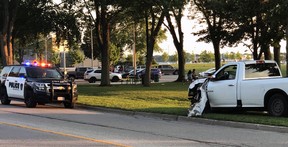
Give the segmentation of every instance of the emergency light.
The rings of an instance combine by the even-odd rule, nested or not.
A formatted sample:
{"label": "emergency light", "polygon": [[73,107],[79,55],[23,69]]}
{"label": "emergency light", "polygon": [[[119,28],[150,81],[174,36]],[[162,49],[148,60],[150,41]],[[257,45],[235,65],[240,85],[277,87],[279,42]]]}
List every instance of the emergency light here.
{"label": "emergency light", "polygon": [[27,66],[37,66],[46,67],[50,67],[53,66],[49,63],[41,62],[39,63],[38,61],[34,60],[33,62],[27,61],[23,63]]}

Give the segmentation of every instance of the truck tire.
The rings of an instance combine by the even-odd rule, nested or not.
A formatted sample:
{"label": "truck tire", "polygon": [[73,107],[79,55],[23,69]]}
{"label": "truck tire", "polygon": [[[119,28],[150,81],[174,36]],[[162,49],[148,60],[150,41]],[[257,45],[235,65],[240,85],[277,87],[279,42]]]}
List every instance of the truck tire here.
{"label": "truck tire", "polygon": [[8,97],[7,93],[6,88],[1,88],[1,104],[5,105],[9,105],[11,102],[12,101],[8,99]]}
{"label": "truck tire", "polygon": [[34,95],[32,91],[28,91],[25,97],[25,103],[27,108],[35,108],[37,104],[37,103],[35,99]]}
{"label": "truck tire", "polygon": [[88,81],[90,83],[95,83],[97,79],[95,77],[91,77]]}
{"label": "truck tire", "polygon": [[269,115],[274,116],[286,116],[288,111],[288,103],[286,97],[281,94],[275,94],[273,95],[272,95],[268,103],[268,111]]}

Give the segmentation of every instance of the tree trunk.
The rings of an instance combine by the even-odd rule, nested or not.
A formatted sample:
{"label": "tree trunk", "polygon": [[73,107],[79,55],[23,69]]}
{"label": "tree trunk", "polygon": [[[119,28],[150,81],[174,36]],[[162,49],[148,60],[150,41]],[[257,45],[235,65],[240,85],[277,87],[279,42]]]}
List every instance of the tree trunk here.
{"label": "tree trunk", "polygon": [[4,17],[3,17],[1,21],[2,21],[3,25],[0,31],[1,47],[2,63],[3,65],[7,65],[8,59],[7,61],[8,54],[7,39],[7,35],[9,20],[9,1],[7,0],[3,0],[2,5],[3,3],[3,9],[1,10]]}
{"label": "tree trunk", "polygon": [[217,71],[221,66],[221,61],[220,50],[219,41],[213,41],[214,52],[215,62],[215,67]]}
{"label": "tree trunk", "polygon": [[109,48],[110,26],[109,22],[107,20],[107,8],[106,4],[102,3],[101,4],[101,28],[102,26],[101,34],[103,42],[102,43],[102,50],[101,54],[102,56],[101,60],[102,64],[101,81],[101,86],[109,86],[110,84],[110,52]]}
{"label": "tree trunk", "polygon": [[147,56],[146,61],[146,66],[143,84],[143,86],[149,87],[150,85],[151,73],[150,75],[151,71],[151,67],[153,58],[154,42],[156,41],[152,41],[155,39],[153,38],[148,39],[150,40],[147,45],[148,45],[148,48],[146,58]]}
{"label": "tree trunk", "polygon": [[101,82],[100,86],[109,86],[110,84],[110,69],[109,71],[110,63],[110,59],[109,52],[110,54],[109,43],[109,25],[106,26],[108,27],[102,27],[104,28],[102,29],[107,31],[103,31],[103,46],[101,62],[102,62],[102,68],[101,66],[102,70],[101,77]]}
{"label": "tree trunk", "polygon": [[[150,73],[150,69],[146,67],[151,67],[152,59],[151,60],[148,56],[148,54],[152,54],[148,51],[150,50],[149,32],[149,28],[148,15],[146,10],[145,12],[145,24],[146,30],[145,28],[146,34],[146,48],[147,52],[146,57],[146,66],[145,73]],[[141,79],[145,81],[142,81],[144,87],[145,86],[150,86],[150,75],[147,75],[147,74]]]}
{"label": "tree trunk", "polygon": [[274,59],[277,63],[279,66],[279,68],[281,68],[280,63],[280,49],[281,47],[279,42],[275,43],[274,42],[273,49],[274,55]]}
{"label": "tree trunk", "polygon": [[[180,7],[178,10],[178,16],[174,11],[174,16],[177,26],[174,26],[173,24],[168,10],[170,9],[168,8],[167,8],[163,11],[165,11],[165,16],[168,23],[168,25],[167,27],[170,32],[171,35],[173,39],[173,42],[178,54],[178,77],[176,81],[177,82],[181,82],[185,80],[185,60],[183,48],[183,37],[184,35],[182,31],[181,21],[182,15],[182,10]],[[178,29],[178,34],[177,36],[176,34],[175,27],[179,28]],[[178,39],[177,37],[178,36]]]}
{"label": "tree trunk", "polygon": [[10,0],[12,1],[6,0],[2,0],[2,6],[3,8],[0,13],[2,13],[4,17],[2,19],[3,25],[1,29],[0,27],[0,38],[1,46],[2,60],[2,64],[5,65],[9,65],[13,64],[13,49],[11,39],[12,41],[12,33],[15,20],[17,11],[20,1],[21,0]]}
{"label": "tree trunk", "polygon": [[269,48],[270,47],[265,44],[264,47],[263,52],[264,50],[264,59],[267,60],[271,60],[271,53]]}
{"label": "tree trunk", "polygon": [[149,29],[148,25],[149,25],[148,21],[148,17],[147,13],[144,14],[146,14],[145,18],[146,24],[146,37],[149,37],[147,38],[146,39],[147,43],[147,47],[146,64],[145,75],[144,77],[143,86],[150,86],[150,80],[151,74],[150,76],[151,71],[151,67],[153,58],[153,54],[154,48],[155,40],[160,30],[164,20],[164,13],[162,10],[161,15],[159,18],[157,23],[155,20],[156,16],[153,13],[153,11],[150,12],[152,12],[151,16],[152,18],[150,36],[149,33]]}
{"label": "tree trunk", "polygon": [[182,51],[178,51],[178,77],[176,81],[179,82],[183,82],[185,79],[185,59],[183,49],[182,47]]}

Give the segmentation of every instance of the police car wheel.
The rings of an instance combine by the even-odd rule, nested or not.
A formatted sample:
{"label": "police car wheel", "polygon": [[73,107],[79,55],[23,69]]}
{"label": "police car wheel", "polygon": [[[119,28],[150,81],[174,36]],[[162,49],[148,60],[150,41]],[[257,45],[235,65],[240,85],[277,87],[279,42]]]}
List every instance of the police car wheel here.
{"label": "police car wheel", "polygon": [[37,102],[36,102],[32,92],[30,91],[29,91],[26,96],[25,101],[26,107],[29,108],[35,108],[37,104]]}
{"label": "police car wheel", "polygon": [[1,91],[1,104],[5,105],[9,105],[11,102],[12,101],[8,99],[8,95],[7,94],[6,89],[3,88]]}
{"label": "police car wheel", "polygon": [[65,108],[74,108],[75,104],[76,103],[70,102],[63,102]]}

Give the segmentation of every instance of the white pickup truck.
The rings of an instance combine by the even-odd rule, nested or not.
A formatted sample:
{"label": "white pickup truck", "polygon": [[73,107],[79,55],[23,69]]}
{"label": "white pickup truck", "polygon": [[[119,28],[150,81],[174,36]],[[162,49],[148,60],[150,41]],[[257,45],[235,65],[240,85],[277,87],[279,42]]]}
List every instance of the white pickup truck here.
{"label": "white pickup truck", "polygon": [[[288,78],[283,78],[279,67],[275,61],[267,60],[257,61],[243,61],[227,63],[218,70],[209,78],[205,81],[201,79],[194,81],[199,84],[192,83],[189,87],[188,94],[192,103],[191,108],[189,113],[195,113],[199,113],[199,111],[203,111],[205,106],[210,109],[239,108],[247,110],[253,110],[268,111],[269,114],[273,116],[284,116],[288,114]],[[204,98],[206,102],[202,102],[202,106],[196,106],[197,108],[202,107],[202,110],[197,110],[193,112],[191,111],[195,106],[195,102],[199,104],[202,98]],[[198,93],[197,90],[197,85],[202,85],[201,88],[201,93],[198,86]]]}

